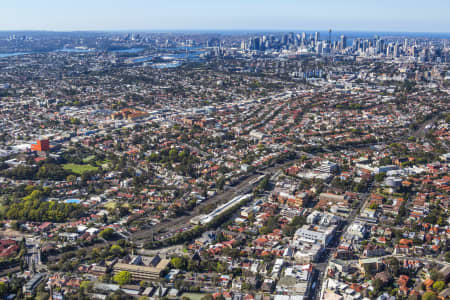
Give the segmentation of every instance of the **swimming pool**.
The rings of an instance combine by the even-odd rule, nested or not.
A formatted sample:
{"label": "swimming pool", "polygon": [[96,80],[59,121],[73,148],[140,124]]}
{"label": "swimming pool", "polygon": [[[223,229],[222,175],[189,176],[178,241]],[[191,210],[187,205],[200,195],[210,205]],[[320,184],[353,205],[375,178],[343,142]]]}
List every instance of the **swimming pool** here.
{"label": "swimming pool", "polygon": [[68,203],[78,204],[82,201],[79,199],[68,199],[63,202]]}

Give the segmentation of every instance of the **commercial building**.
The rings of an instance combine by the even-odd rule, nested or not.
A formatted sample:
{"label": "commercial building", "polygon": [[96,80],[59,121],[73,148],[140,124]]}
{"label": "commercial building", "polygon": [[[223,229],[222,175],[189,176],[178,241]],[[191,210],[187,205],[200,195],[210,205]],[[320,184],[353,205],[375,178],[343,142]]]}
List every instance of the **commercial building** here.
{"label": "commercial building", "polygon": [[31,144],[31,151],[49,151],[50,149],[50,144],[48,139],[43,139],[41,140],[37,140],[35,143]]}
{"label": "commercial building", "polygon": [[115,275],[121,271],[127,271],[131,273],[133,280],[140,280],[153,281],[159,279],[162,271],[167,267],[170,261],[167,259],[161,259],[158,255],[152,258],[140,256],[129,257],[118,262],[113,266],[113,271]]}
{"label": "commercial building", "polygon": [[326,227],[315,225],[304,225],[295,232],[294,239],[299,239],[297,240],[313,243],[318,243],[326,247],[330,243],[334,236],[335,231],[337,227],[336,225],[331,225],[333,226]]}
{"label": "commercial building", "polygon": [[45,277],[44,274],[36,273],[23,287],[23,291],[25,295],[25,296],[30,297],[34,296],[36,289],[40,283],[44,280]]}

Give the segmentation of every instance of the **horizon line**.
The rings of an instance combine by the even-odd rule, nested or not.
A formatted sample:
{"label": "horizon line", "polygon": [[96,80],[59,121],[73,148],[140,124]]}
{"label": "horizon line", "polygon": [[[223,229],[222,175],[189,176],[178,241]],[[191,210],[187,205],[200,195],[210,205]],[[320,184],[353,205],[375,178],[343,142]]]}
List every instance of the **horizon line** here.
{"label": "horizon line", "polygon": [[[72,30],[50,29],[14,29],[10,30],[0,29],[0,33],[11,32],[51,32],[56,33],[95,32],[99,33],[104,32],[104,33],[135,32],[153,32],[157,33],[174,32],[182,33],[189,32],[238,32],[280,32],[295,31],[312,32],[327,31],[331,28],[326,29],[262,29],[264,28],[258,29],[198,29],[192,28],[194,29],[96,29],[76,29]],[[450,34],[450,32],[442,31],[405,31],[393,30],[355,29],[332,29],[331,27],[332,32],[350,32],[373,33],[379,32],[382,33],[401,33],[412,34],[416,33],[425,34]]]}

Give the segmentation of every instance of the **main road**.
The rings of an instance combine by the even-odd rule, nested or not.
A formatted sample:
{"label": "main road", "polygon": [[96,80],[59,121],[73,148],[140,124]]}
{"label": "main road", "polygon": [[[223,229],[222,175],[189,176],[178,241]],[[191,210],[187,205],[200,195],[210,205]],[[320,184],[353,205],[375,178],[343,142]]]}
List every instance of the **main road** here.
{"label": "main road", "polygon": [[340,239],[347,230],[349,226],[353,223],[361,209],[367,201],[370,190],[372,185],[370,183],[369,187],[369,191],[361,195],[361,200],[357,207],[354,209],[352,211],[345,222],[345,224],[342,228],[338,230],[332,243],[331,247],[327,248],[325,254],[322,258],[322,261],[314,265],[317,270],[318,270],[319,274],[317,278],[316,286],[314,291],[312,292],[311,299],[320,299],[320,291],[322,290],[322,286],[325,281],[327,272],[327,267],[329,262],[337,248],[339,244]]}

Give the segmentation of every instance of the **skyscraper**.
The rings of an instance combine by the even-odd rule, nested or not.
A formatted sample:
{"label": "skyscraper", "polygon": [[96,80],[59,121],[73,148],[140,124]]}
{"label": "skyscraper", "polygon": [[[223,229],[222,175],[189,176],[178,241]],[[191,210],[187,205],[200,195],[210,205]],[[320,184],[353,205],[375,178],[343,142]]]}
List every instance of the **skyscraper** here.
{"label": "skyscraper", "polygon": [[321,42],[317,42],[316,47],[316,53],[318,54],[322,54],[322,44]]}
{"label": "skyscraper", "polygon": [[360,47],[360,39],[358,38],[356,39],[354,39],[352,45],[353,51],[358,51]]}
{"label": "skyscraper", "polygon": [[345,35],[341,35],[341,45],[342,49],[346,49],[347,45],[347,37],[346,39]]}
{"label": "skyscraper", "polygon": [[245,40],[242,40],[241,43],[241,49],[244,50],[246,49],[246,45]]}
{"label": "skyscraper", "polygon": [[382,49],[381,48],[381,42],[378,38],[375,43],[376,52],[377,54],[381,53]]}
{"label": "skyscraper", "polygon": [[316,44],[320,39],[320,33],[319,32],[315,32],[315,35],[314,40]]}
{"label": "skyscraper", "polygon": [[404,40],[403,47],[402,51],[404,55],[407,55],[408,53],[408,39],[405,38]]}
{"label": "skyscraper", "polygon": [[254,45],[255,43],[254,48],[256,50],[260,50],[261,46],[260,38],[259,37],[255,37],[254,40]]}
{"label": "skyscraper", "polygon": [[393,56],[395,57],[399,57],[399,47],[398,43],[395,43],[393,50]]}

